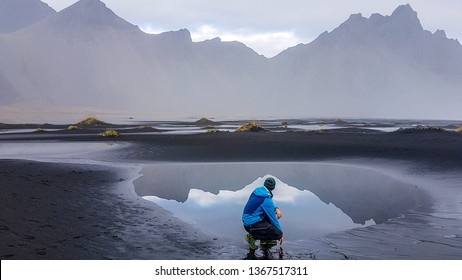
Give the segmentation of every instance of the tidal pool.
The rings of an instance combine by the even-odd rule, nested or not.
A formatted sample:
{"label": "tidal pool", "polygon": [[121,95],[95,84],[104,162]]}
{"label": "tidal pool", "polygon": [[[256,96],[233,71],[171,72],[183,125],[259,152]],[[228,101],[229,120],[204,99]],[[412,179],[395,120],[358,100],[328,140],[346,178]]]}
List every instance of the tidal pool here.
{"label": "tidal pool", "polygon": [[106,151],[120,147],[123,145],[103,142],[57,142],[49,141],[51,142],[35,141],[18,141],[16,142],[4,142],[0,143],[0,158],[11,159],[40,159],[44,160],[49,159],[55,159],[60,158],[64,160],[70,159],[74,156],[77,158],[86,158],[82,155],[86,154],[90,155],[97,152]]}
{"label": "tidal pool", "polygon": [[286,240],[296,241],[316,237],[339,231],[381,223],[404,214],[418,205],[420,194],[415,187],[372,169],[348,165],[321,163],[162,163],[145,165],[141,171],[142,176],[134,181],[136,193],[171,212],[177,217],[198,227],[206,232],[231,239],[241,239],[245,232],[242,227],[241,216],[244,205],[254,188],[262,185],[265,179],[269,176],[276,178],[277,186],[273,193],[275,204],[282,210],[283,216],[281,222]]}

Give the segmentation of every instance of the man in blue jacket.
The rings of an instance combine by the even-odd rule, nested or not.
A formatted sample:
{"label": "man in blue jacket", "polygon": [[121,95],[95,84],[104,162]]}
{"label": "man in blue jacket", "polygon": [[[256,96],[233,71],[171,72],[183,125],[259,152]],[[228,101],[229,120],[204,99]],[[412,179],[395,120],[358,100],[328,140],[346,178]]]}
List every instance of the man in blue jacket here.
{"label": "man in blue jacket", "polygon": [[265,180],[264,185],[255,189],[250,196],[243,212],[242,219],[245,229],[248,233],[245,237],[246,241],[249,243],[250,249],[254,250],[258,248],[255,243],[256,240],[260,240],[260,245],[264,246],[267,245],[277,245],[276,239],[280,241],[281,246],[283,242],[283,235],[282,228],[278,220],[282,217],[280,210],[274,204],[272,199],[273,195],[272,192],[276,185],[275,179],[270,177]]}

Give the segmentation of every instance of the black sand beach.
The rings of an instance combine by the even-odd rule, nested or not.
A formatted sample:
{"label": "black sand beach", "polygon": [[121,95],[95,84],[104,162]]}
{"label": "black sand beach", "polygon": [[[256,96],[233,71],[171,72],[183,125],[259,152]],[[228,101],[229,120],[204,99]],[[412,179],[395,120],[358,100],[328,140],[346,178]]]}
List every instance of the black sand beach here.
{"label": "black sand beach", "polygon": [[213,258],[210,241],[203,239],[187,225],[166,215],[164,210],[139,198],[133,193],[121,187],[127,178],[123,177],[121,170],[103,168],[99,166],[8,160],[0,160],[1,169],[0,197],[1,219],[0,240],[1,259],[178,259]]}
{"label": "black sand beach", "polygon": [[[284,133],[228,133],[170,136],[147,137],[143,136],[135,137],[134,143],[137,143],[132,149],[122,152],[123,158],[146,159],[152,159],[168,161],[300,161],[324,159],[355,158],[360,157],[393,159],[414,161],[434,168],[449,169],[459,169],[462,164],[462,138],[460,133],[434,133],[430,132],[412,133],[356,133],[328,132],[308,133],[300,132],[286,132]],[[132,142],[132,138],[128,136],[116,140]]]}
{"label": "black sand beach", "polygon": [[120,137],[107,139],[85,133],[52,133],[6,134],[0,137],[0,144],[20,141],[25,143],[62,142],[104,142],[129,144],[110,152],[94,153],[106,165],[88,165],[49,163],[19,160],[0,160],[1,238],[0,250],[2,259],[201,259],[242,258],[245,247],[244,242],[238,252],[228,253],[221,240],[216,240],[174,217],[159,207],[136,196],[127,173],[119,167],[111,167],[111,162],[141,163],[146,162],[289,162],[328,161],[375,167],[404,175],[409,180],[416,179],[416,185],[429,197],[427,205],[408,213],[403,217],[373,226],[333,234],[325,237],[304,252],[290,255],[295,259],[462,259],[461,207],[462,203],[462,133],[430,131],[394,132],[363,131],[354,129],[336,131],[239,133],[229,132],[196,134],[192,135],[124,134]]}

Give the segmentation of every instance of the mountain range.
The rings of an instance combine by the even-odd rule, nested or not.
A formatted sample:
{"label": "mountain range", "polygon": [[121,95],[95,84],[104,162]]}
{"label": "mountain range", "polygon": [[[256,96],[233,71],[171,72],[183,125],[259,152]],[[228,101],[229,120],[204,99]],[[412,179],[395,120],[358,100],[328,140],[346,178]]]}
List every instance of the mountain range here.
{"label": "mountain range", "polygon": [[432,33],[423,29],[415,11],[408,5],[399,6],[390,16],[374,14],[367,19],[360,14],[353,15],[336,29],[322,34],[311,43],[294,46],[271,58],[266,58],[239,42],[224,42],[217,38],[201,42],[193,42],[189,31],[185,29],[153,35],[144,33],[136,26],[119,17],[100,0],[81,0],[58,13],[39,0],[0,0],[0,109],[16,107],[26,110],[51,110],[67,108],[108,112],[178,116],[223,116],[232,117],[253,116],[358,117],[462,119],[462,113],[459,108],[462,103],[462,46],[456,39],[448,39],[442,30]]}

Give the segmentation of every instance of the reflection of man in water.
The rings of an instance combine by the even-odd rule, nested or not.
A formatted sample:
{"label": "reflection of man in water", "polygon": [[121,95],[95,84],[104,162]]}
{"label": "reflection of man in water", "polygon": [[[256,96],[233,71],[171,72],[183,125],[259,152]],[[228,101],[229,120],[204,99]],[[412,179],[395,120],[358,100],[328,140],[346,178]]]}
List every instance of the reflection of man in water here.
{"label": "reflection of man in water", "polygon": [[245,230],[249,233],[245,237],[246,241],[249,243],[250,249],[254,250],[258,248],[255,243],[256,240],[260,240],[260,245],[265,246],[272,246],[277,244],[277,240],[279,240],[281,246],[283,242],[283,234],[281,226],[278,220],[283,217],[279,209],[274,204],[272,199],[273,195],[272,192],[276,185],[276,181],[270,177],[265,180],[264,185],[255,189],[252,193],[243,211],[242,219]]}

